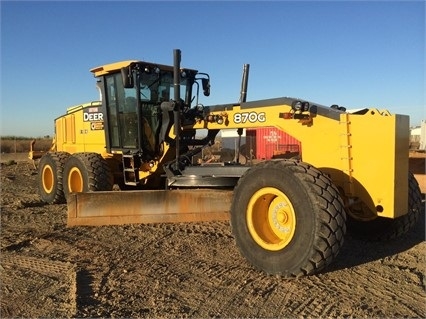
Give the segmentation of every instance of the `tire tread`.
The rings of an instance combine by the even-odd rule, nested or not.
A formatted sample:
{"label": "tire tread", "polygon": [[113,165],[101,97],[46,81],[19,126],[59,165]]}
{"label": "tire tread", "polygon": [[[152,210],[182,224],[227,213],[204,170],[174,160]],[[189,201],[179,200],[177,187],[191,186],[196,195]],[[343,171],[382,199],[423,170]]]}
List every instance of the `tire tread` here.
{"label": "tire tread", "polygon": [[[319,170],[308,164],[297,160],[273,160],[260,163],[244,173],[238,182],[235,191],[242,187],[245,182],[245,177],[249,174],[254,174],[258,171],[270,168],[275,169],[290,169],[299,179],[309,191],[309,195],[313,201],[319,205],[318,223],[315,230],[316,236],[312,248],[306,261],[299,269],[289,273],[284,269],[278,274],[288,277],[298,277],[304,275],[309,275],[317,273],[322,270],[332,262],[338,254],[343,244],[346,231],[346,215],[343,202],[337,188],[328,177]],[[257,265],[253,265],[258,269],[266,271]],[[238,239],[237,246],[239,246]]]}

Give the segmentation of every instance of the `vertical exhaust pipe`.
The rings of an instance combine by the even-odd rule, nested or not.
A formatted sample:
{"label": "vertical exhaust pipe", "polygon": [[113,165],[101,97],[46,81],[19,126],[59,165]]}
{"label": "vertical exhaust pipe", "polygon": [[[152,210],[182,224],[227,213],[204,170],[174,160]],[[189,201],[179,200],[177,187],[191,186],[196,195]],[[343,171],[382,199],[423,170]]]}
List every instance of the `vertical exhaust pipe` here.
{"label": "vertical exhaust pipe", "polygon": [[250,64],[244,64],[243,69],[243,73],[241,86],[240,99],[239,103],[241,103],[246,102],[247,94],[248,83],[249,69]]}
{"label": "vertical exhaust pipe", "polygon": [[180,132],[181,128],[180,125],[181,121],[180,116],[181,107],[180,92],[180,72],[181,54],[181,50],[177,49],[174,49],[174,67],[173,71],[174,75],[174,98],[175,104],[173,112],[174,114],[174,130],[176,146],[176,169],[178,169],[179,158],[180,154]]}
{"label": "vertical exhaust pipe", "polygon": [[[244,64],[243,69],[242,82],[241,84],[240,99],[239,103],[243,103],[246,102],[247,94],[248,83],[249,69],[250,64]],[[235,161],[237,163],[239,163],[240,152],[241,142],[241,136],[243,132],[243,131],[242,127],[237,130],[238,136],[238,143]]]}

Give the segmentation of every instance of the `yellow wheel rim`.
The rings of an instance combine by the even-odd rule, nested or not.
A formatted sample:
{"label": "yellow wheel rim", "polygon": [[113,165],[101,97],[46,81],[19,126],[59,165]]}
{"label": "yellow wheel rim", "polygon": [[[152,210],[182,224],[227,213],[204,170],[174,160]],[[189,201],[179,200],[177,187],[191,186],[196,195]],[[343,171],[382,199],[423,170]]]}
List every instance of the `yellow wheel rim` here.
{"label": "yellow wheel rim", "polygon": [[52,192],[54,184],[54,174],[51,166],[47,165],[43,167],[42,174],[42,185],[44,190],[47,194]]}
{"label": "yellow wheel rim", "polygon": [[83,187],[84,183],[83,182],[83,178],[81,172],[78,168],[74,167],[70,170],[68,177],[68,188],[70,193],[73,192],[83,192]]}
{"label": "yellow wheel rim", "polygon": [[257,244],[266,250],[275,251],[281,250],[289,244],[295,232],[296,224],[296,217],[293,206],[288,198],[284,193],[277,189],[272,187],[265,187],[253,194],[248,204],[247,213],[247,223],[249,231],[252,237]]}

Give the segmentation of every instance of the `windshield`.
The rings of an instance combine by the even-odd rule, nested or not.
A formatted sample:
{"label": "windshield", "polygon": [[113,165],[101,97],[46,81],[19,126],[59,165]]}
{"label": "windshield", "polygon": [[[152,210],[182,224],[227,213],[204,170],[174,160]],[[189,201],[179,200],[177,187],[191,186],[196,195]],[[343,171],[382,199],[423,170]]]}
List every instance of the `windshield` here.
{"label": "windshield", "polygon": [[[173,74],[170,72],[162,72],[159,74],[154,73],[150,74],[143,73],[140,79],[140,98],[143,104],[145,102],[156,104],[174,99],[174,95]],[[186,86],[187,80],[181,77],[180,90],[180,95],[181,99],[185,100],[187,87]]]}
{"label": "windshield", "polygon": [[[112,148],[137,149],[142,148],[146,156],[154,157],[158,154],[159,136],[159,132],[161,124],[161,114],[159,106],[163,102],[174,98],[173,72],[167,71],[161,71],[158,73],[143,73],[139,75],[139,86],[135,88],[124,88],[120,72],[105,76],[106,86],[106,108],[108,123],[109,144]],[[187,86],[188,80],[185,78],[181,78],[181,98],[185,101],[186,106],[190,106],[191,94],[191,87]],[[138,99],[141,101],[138,106]]]}

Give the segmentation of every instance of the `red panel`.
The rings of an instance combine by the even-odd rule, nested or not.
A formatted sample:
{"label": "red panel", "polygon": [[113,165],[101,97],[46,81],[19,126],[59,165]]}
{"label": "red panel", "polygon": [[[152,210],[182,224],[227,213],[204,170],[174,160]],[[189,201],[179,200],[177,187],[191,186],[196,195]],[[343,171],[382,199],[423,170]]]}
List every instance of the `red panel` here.
{"label": "red panel", "polygon": [[274,157],[278,157],[292,154],[296,152],[301,152],[301,145],[299,141],[295,138],[288,134],[275,128],[271,127],[265,128],[247,129],[246,133],[247,139],[246,144],[251,147],[257,159],[270,159]]}

